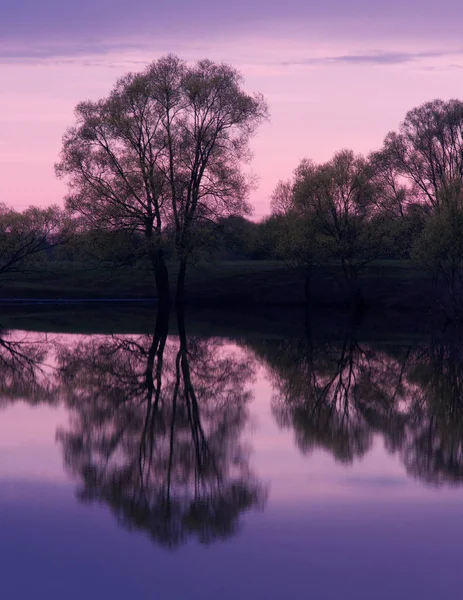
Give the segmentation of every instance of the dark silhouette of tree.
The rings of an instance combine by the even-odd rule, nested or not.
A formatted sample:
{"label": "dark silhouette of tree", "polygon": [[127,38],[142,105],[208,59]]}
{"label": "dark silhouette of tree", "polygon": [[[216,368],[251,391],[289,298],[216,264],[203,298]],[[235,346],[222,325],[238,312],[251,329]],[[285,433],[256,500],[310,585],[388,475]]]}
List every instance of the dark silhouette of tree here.
{"label": "dark silhouette of tree", "polygon": [[402,181],[407,181],[413,198],[434,210],[440,209],[450,188],[463,178],[463,102],[459,100],[442,101],[436,99],[413,109],[408,112],[398,131],[389,133],[385,140],[382,155],[385,162],[389,164],[391,169],[401,176]]}
{"label": "dark silhouette of tree", "polygon": [[222,216],[245,213],[249,209],[246,199],[250,183],[242,171],[242,163],[249,159],[249,141],[259,124],[267,115],[267,107],[261,95],[249,95],[243,91],[241,75],[230,66],[203,60],[191,66],[172,54],[151,63],[142,73],[130,73],[119,79],[109,97],[96,102],[81,102],[76,109],[76,123],[64,136],[61,158],[56,167],[58,176],[66,178],[70,189],[67,206],[81,215],[85,224],[96,228],[137,231],[144,235],[147,255],[153,267],[159,295],[167,304],[169,300],[169,280],[163,246],[163,237],[167,227],[174,231],[175,247],[180,264],[177,283],[178,302],[183,299],[185,274],[188,259],[195,244],[195,230],[202,222],[215,221]]}
{"label": "dark silhouette of tree", "polygon": [[275,215],[284,216],[285,227],[281,227],[283,254],[304,268],[306,279],[306,297],[309,298],[310,283],[313,266],[319,264],[335,264],[339,266],[353,302],[360,305],[364,302],[359,284],[359,276],[365,266],[381,254],[382,233],[378,219],[373,219],[377,204],[378,189],[371,163],[361,156],[356,156],[352,151],[344,150],[335,154],[329,162],[319,165],[305,158],[295,170],[293,181],[278,183],[272,198],[272,208]]}
{"label": "dark silhouette of tree", "polygon": [[247,419],[247,404],[252,396],[246,386],[253,374],[252,364],[214,339],[187,338],[181,317],[179,321],[179,338],[167,338],[167,326],[158,318],[155,336],[118,336],[111,338],[94,338],[71,349],[62,348],[59,358],[61,380],[73,418],[71,430],[59,432],[58,437],[63,446],[66,466],[81,482],[79,497],[86,501],[98,501],[108,505],[124,526],[147,531],[154,540],[164,545],[175,546],[194,536],[203,543],[228,537],[236,531],[241,513],[264,502],[265,491],[249,470],[247,453],[239,439]]}

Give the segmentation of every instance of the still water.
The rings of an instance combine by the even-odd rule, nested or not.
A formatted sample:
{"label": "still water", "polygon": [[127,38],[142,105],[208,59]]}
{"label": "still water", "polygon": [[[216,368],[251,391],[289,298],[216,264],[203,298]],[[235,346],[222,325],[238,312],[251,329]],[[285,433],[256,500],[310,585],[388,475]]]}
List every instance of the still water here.
{"label": "still water", "polygon": [[361,343],[352,330],[332,341],[315,341],[305,334],[299,339],[241,340],[164,335],[159,329],[152,335],[106,335],[84,336],[16,332],[4,334],[0,343],[0,553],[2,598],[90,598],[235,599],[239,598],[394,599],[460,598],[463,581],[463,345],[457,337],[410,344]]}

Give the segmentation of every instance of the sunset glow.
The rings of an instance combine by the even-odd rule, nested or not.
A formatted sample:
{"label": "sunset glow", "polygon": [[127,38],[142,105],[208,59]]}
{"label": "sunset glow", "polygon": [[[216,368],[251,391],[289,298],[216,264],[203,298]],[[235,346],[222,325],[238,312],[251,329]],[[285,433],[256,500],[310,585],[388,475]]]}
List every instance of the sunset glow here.
{"label": "sunset glow", "polygon": [[348,147],[364,154],[380,146],[387,131],[396,128],[409,108],[436,97],[446,99],[463,96],[463,53],[458,17],[463,18],[462,4],[448,0],[439,5],[439,11],[429,2],[394,2],[384,5],[364,1],[309,3],[293,0],[280,6],[255,1],[251,8],[242,1],[226,7],[204,2],[193,8],[188,4],[171,8],[141,0],[130,14],[122,2],[59,3],[55,0],[47,0],[39,6],[31,1],[2,9],[0,53],[1,88],[0,93],[0,201],[16,206],[61,204],[66,187],[55,178],[53,167],[60,150],[62,135],[73,120],[73,107],[81,100],[106,96],[117,78],[127,71],[140,70],[150,61],[171,52],[191,61],[204,57],[232,64],[244,74],[246,90],[263,92],[268,101],[272,120],[261,128],[253,143],[253,170],[260,183],[251,197],[257,218],[269,213],[269,195],[279,179],[287,178],[303,156],[325,161],[338,149]]}

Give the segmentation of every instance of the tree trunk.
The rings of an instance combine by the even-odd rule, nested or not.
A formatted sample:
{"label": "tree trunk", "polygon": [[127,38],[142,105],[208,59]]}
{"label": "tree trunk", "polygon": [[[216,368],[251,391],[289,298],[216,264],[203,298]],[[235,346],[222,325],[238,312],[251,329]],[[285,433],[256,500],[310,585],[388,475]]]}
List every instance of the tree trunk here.
{"label": "tree trunk", "polygon": [[159,305],[161,311],[168,311],[170,304],[170,298],[169,279],[168,272],[160,240],[153,240],[154,236],[152,218],[148,218],[145,227],[145,237],[147,252],[149,258],[153,269],[158,296]]}
{"label": "tree trunk", "polygon": [[170,304],[170,299],[169,280],[167,267],[165,263],[164,257],[162,255],[161,259],[156,260],[154,270],[156,286],[158,292],[158,296],[160,308],[162,312],[168,311]]}
{"label": "tree trunk", "polygon": [[186,259],[182,258],[180,262],[179,270],[177,279],[176,300],[176,305],[177,309],[179,308],[183,308],[185,301],[185,283],[186,269],[187,263]]}

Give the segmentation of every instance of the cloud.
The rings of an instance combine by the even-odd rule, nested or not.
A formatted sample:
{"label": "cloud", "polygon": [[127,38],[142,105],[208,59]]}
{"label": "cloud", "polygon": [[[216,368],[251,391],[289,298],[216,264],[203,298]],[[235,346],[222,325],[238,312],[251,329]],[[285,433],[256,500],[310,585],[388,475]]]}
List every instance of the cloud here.
{"label": "cloud", "polygon": [[134,51],[139,50],[140,46],[134,44],[119,42],[102,42],[98,43],[94,42],[85,43],[74,41],[67,44],[62,43],[48,44],[41,44],[31,45],[28,47],[4,44],[0,46],[0,63],[33,63],[51,61],[68,62],[90,56],[107,56],[115,52]]}
{"label": "cloud", "polygon": [[[456,40],[461,39],[461,22],[463,18],[463,3],[459,0],[440,0],[438,12],[434,0],[390,0],[386,4],[369,0],[286,0],[282,2],[269,2],[265,0],[222,2],[215,0],[149,0],[76,0],[1,0],[0,39],[0,55],[3,60],[33,60],[73,54],[82,54],[81,47],[86,46],[85,53],[105,53],[108,39],[130,42],[149,39],[153,45],[160,39],[185,40],[218,38],[225,33],[237,37],[244,31],[265,33],[269,38],[279,29],[292,39],[296,30],[302,39],[315,38],[335,41],[346,38],[357,41],[371,36],[376,39],[397,34],[409,39],[419,34],[426,39],[444,37]],[[339,56],[338,62],[356,62],[390,64],[407,61],[407,55],[398,52],[379,55]]]}
{"label": "cloud", "polygon": [[348,54],[331,56],[317,57],[291,61],[283,61],[281,64],[285,66],[302,65],[310,66],[335,64],[354,65],[394,65],[411,63],[431,58],[440,58],[450,56],[463,55],[463,48],[454,50],[441,50],[416,52],[386,51],[379,51],[354,54]]}

